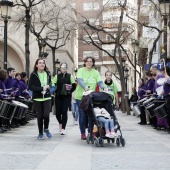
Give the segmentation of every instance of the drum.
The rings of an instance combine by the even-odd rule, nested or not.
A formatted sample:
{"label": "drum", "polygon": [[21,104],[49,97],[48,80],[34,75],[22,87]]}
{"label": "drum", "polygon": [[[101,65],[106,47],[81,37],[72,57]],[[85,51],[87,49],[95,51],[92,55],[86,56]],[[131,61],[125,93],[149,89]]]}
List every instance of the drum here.
{"label": "drum", "polygon": [[16,106],[13,104],[9,102],[5,101],[3,101],[2,104],[1,108],[0,117],[3,117],[5,119],[9,119],[11,121],[13,117],[16,110]]}
{"label": "drum", "polygon": [[20,119],[24,117],[25,117],[26,113],[26,111],[28,108],[28,106],[23,103],[22,103],[18,101],[12,100],[12,103],[16,105],[17,107],[17,109],[14,116],[16,119]]}
{"label": "drum", "polygon": [[136,116],[139,117],[141,113],[140,108],[141,107],[137,104],[138,105],[135,105],[132,109]]}
{"label": "drum", "polygon": [[163,118],[167,116],[166,107],[165,106],[166,104],[165,103],[159,106],[154,109],[154,112],[156,112],[159,118]]}
{"label": "drum", "polygon": [[143,102],[149,98],[147,97],[144,98],[138,101],[139,105],[142,106],[143,106]]}
{"label": "drum", "polygon": [[153,100],[156,99],[152,97],[143,102],[143,106],[146,108],[153,103]]}
{"label": "drum", "polygon": [[151,119],[152,118],[156,116],[156,115],[154,111],[155,105],[154,103],[150,103],[150,105],[145,108],[148,110],[148,113]]}

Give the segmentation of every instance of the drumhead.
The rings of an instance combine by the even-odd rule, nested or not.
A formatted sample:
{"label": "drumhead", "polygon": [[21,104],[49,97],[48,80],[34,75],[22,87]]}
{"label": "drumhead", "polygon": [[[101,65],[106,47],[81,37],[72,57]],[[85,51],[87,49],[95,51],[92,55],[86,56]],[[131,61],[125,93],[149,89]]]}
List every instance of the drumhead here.
{"label": "drumhead", "polygon": [[149,109],[155,105],[154,103],[146,107],[146,109]]}
{"label": "drumhead", "polygon": [[12,100],[12,104],[13,103],[18,106],[25,108],[28,108],[28,106],[23,103],[22,103],[18,101]]}

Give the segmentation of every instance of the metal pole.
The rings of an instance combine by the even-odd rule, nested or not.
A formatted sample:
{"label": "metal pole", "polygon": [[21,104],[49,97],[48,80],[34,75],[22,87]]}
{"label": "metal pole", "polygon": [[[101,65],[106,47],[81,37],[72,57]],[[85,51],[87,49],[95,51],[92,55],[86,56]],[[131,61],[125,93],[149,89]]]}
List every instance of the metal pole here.
{"label": "metal pole", "polygon": [[4,18],[4,69],[7,70],[7,29],[8,19],[6,18]]}
{"label": "metal pole", "polygon": [[136,90],[136,62],[137,64],[136,57],[136,51],[135,53],[134,64],[135,68],[134,73],[134,87]]}

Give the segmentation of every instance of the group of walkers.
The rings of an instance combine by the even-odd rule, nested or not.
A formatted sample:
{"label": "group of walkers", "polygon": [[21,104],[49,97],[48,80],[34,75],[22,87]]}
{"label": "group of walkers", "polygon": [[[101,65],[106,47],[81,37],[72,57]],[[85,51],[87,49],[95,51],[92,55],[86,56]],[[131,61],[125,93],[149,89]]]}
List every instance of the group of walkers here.
{"label": "group of walkers", "polygon": [[[60,63],[60,73],[52,78],[52,77],[48,68],[46,65],[45,60],[41,59],[37,59],[34,66],[33,70],[28,81],[26,73],[16,73],[14,68],[8,68],[8,79],[7,76],[7,71],[0,69],[0,96],[1,100],[5,100],[7,89],[13,90],[8,92],[11,96],[14,92],[16,98],[20,98],[22,96],[27,99],[33,101],[33,106],[36,113],[38,127],[39,133],[37,138],[42,140],[44,132],[49,139],[53,136],[49,130],[50,115],[52,102],[51,95],[55,93],[55,113],[59,126],[59,130],[61,135],[65,135],[66,133],[65,129],[67,124],[68,114],[68,110],[72,101],[72,109],[74,120],[79,122],[79,126],[82,140],[86,140],[86,128],[88,128],[88,119],[83,111],[80,107],[80,103],[82,99],[84,92],[91,91],[96,91],[96,87],[99,86],[100,91],[106,90],[112,95],[114,100],[114,104],[118,107],[118,97],[117,92],[118,90],[116,85],[112,79],[112,74],[109,70],[105,74],[106,80],[103,82],[99,73],[95,68],[95,61],[93,57],[88,57],[84,59],[84,64],[82,68],[78,69],[76,81],[73,76],[67,72],[68,67],[67,63]],[[103,124],[109,124],[109,121],[104,121]],[[1,130],[5,127],[1,124]]]}
{"label": "group of walkers", "polygon": [[[150,71],[146,73],[145,77],[146,79],[146,84],[144,83],[144,79],[139,79],[138,84],[138,91],[136,92],[134,88],[133,92],[133,96],[131,99],[131,101],[138,100],[138,102],[143,101],[141,100],[145,98],[148,96],[150,98],[154,96],[154,98],[163,100],[164,99],[166,104],[165,105],[167,116],[160,119],[159,118],[156,113],[155,116],[147,116],[149,115],[148,112],[147,113],[143,104],[140,107],[141,114],[140,115],[140,121],[138,124],[142,125],[146,125],[147,124],[152,125],[154,129],[161,129],[159,128],[166,129],[169,133],[170,131],[170,76],[170,68],[166,66],[167,67],[163,67],[160,71],[155,65],[151,66]],[[154,104],[154,108],[157,107],[161,105],[159,102],[155,102]],[[149,104],[149,101],[148,103],[146,102],[146,104]],[[150,110],[153,111],[155,110]]]}

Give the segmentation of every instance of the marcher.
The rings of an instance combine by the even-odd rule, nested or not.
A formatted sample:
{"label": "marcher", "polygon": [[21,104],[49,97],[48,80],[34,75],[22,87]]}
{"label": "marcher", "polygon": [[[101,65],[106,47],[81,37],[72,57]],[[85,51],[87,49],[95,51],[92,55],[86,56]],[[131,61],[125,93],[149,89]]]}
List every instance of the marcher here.
{"label": "marcher", "polygon": [[73,122],[76,126],[78,123],[78,114],[79,116],[78,111],[78,107],[76,103],[75,96],[75,90],[72,94],[72,112],[73,118]]}
{"label": "marcher", "polygon": [[[138,81],[139,85],[138,94],[138,100],[140,100],[144,98],[146,94],[146,90],[147,88],[145,84],[144,85],[144,80],[143,79],[139,79]],[[141,114],[140,113],[140,117],[141,121],[137,124],[143,125],[146,125],[146,117],[145,110],[144,106],[140,106]]]}
{"label": "marcher", "polygon": [[74,90],[75,90],[76,86],[74,78],[71,74],[67,73],[68,66],[66,63],[62,63],[60,66],[60,69],[61,73],[55,76],[52,81],[52,85],[54,86],[56,85],[55,103],[56,111],[56,117],[58,121],[59,125],[59,128],[61,135],[65,135],[65,130],[67,122],[68,116],[67,114],[69,106],[71,105],[71,95]]}
{"label": "marcher", "polygon": [[101,77],[98,71],[94,69],[95,65],[95,61],[94,58],[90,57],[86,57],[84,60],[84,67],[79,69],[77,73],[77,76],[78,84],[76,88],[76,94],[75,96],[76,102],[79,108],[78,113],[79,111],[79,124],[81,135],[81,139],[84,140],[86,139],[85,128],[85,115],[81,108],[79,107],[80,105],[81,100],[83,96],[83,92],[86,91],[90,90],[95,91],[97,84],[99,85],[101,89],[104,89],[104,85],[101,79]]}
{"label": "marcher", "polygon": [[44,124],[44,131],[47,137],[50,138],[52,137],[51,133],[50,133],[48,128],[49,126],[49,116],[51,105],[51,96],[50,92],[51,80],[51,75],[46,65],[45,60],[41,59],[37,59],[35,63],[33,71],[30,77],[29,84],[29,91],[30,89],[33,93],[32,96],[34,107],[35,111],[36,109],[38,124],[39,132],[38,139],[42,139],[43,137],[43,122]]}
{"label": "marcher", "polygon": [[112,72],[110,71],[106,71],[105,74],[105,78],[106,78],[104,82],[105,90],[111,94],[113,98],[114,107],[115,105],[117,109],[118,108],[119,108],[118,94],[118,90],[117,85],[113,82],[112,77]]}

